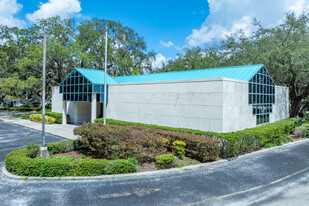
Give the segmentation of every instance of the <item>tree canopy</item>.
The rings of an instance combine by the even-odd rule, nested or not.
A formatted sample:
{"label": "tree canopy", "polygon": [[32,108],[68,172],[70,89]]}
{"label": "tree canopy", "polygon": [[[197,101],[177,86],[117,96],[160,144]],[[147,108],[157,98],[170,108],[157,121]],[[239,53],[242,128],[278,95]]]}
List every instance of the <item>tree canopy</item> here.
{"label": "tree canopy", "polygon": [[179,54],[175,60],[171,60],[161,69],[157,72],[211,68],[221,66],[233,66],[253,64],[264,64],[277,85],[280,85],[289,87],[290,106],[290,116],[297,116],[300,110],[305,107],[309,109],[309,13],[304,13],[298,16],[294,13],[287,13],[281,24],[271,28],[266,28],[258,21],[254,19],[253,23],[256,27],[256,31],[251,35],[247,36],[240,30],[227,37],[220,45],[220,48],[210,48],[204,49],[197,47],[186,50],[184,54]]}
{"label": "tree canopy", "polygon": [[[42,39],[38,37],[44,32],[48,36],[47,41],[46,82],[48,99],[51,95],[51,86],[55,86],[59,84],[73,68],[77,67],[97,69],[104,69],[105,62],[105,30],[107,25],[109,35],[108,44],[108,61],[107,63],[108,73],[114,76],[135,74],[139,74],[152,71],[151,63],[155,56],[155,52],[148,52],[145,39],[133,30],[133,29],[123,25],[122,23],[103,19],[94,18],[90,20],[85,20],[77,24],[74,19],[65,19],[58,17],[53,17],[45,19],[41,19],[29,27],[20,29],[16,27],[11,28],[6,26],[0,26],[0,77],[2,84],[9,83],[12,74],[14,74],[14,80],[22,82],[30,78],[36,81],[42,77]],[[11,98],[4,98],[7,100],[21,100],[20,95],[7,93],[9,85],[14,91],[13,84],[8,84],[6,87],[0,87],[0,94],[5,94]],[[41,92],[33,86],[32,91]],[[24,91],[21,95],[25,95]]]}

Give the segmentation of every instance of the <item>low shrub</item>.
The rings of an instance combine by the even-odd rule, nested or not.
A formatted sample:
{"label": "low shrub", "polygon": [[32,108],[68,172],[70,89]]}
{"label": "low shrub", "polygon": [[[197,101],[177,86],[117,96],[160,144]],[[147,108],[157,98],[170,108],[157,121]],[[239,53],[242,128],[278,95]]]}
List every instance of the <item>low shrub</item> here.
{"label": "low shrub", "polygon": [[135,158],[140,162],[153,161],[157,155],[163,154],[167,152],[167,147],[164,141],[162,136],[152,133],[146,130],[138,130],[131,127],[124,127],[113,125],[103,125],[102,123],[94,124],[86,123],[81,126],[74,129],[74,134],[80,136],[79,141],[84,145],[90,150],[93,155],[101,158],[114,159],[127,159],[131,157]]}
{"label": "low shrub", "polygon": [[158,169],[162,169],[171,168],[177,166],[177,157],[174,156],[174,155],[162,154],[164,155],[160,155],[155,158],[156,162],[156,168]]}
{"label": "low shrub", "polygon": [[[6,156],[5,163],[6,169],[14,174],[24,176],[39,176],[50,177],[73,176],[94,176],[106,174],[119,174],[135,172],[137,169],[135,165],[133,160],[114,160],[110,161],[102,159],[78,159],[67,157],[41,158],[33,158],[29,157],[29,153],[28,149],[20,149],[11,152]],[[48,148],[53,149],[58,148],[57,150],[62,151],[59,148],[67,148],[67,144],[68,145],[72,145],[70,140],[70,144],[62,143],[57,144],[53,143],[47,145]],[[61,146],[58,144],[64,144],[65,146]]]}
{"label": "low shrub", "polygon": [[[30,115],[30,120],[36,122],[40,122],[41,124],[42,120],[42,114],[34,114]],[[52,124],[56,122],[56,119],[52,117],[46,115],[45,118],[45,123],[48,124]]]}
{"label": "low shrub", "polygon": [[132,162],[132,160],[132,159],[127,160],[121,159],[116,160],[112,161],[106,165],[105,170],[106,174],[120,174],[131,173],[136,171],[136,166],[133,162],[136,162],[134,157]]}
{"label": "low shrub", "polygon": [[306,137],[309,138],[309,124],[303,124],[302,126],[298,127],[295,128],[294,133],[295,134],[296,134],[298,138],[302,138]]}
{"label": "low shrub", "polygon": [[[179,128],[167,127],[155,125],[130,122],[121,121],[117,120],[107,119],[107,124],[113,125],[117,125],[126,126],[126,125],[137,126],[168,131],[172,132],[173,131],[178,132],[189,133],[201,136],[208,137],[220,141],[220,157],[224,158],[242,154],[256,150],[262,147],[267,143],[271,142],[273,138],[278,138],[279,135],[285,134],[289,134],[293,132],[294,128],[298,126],[299,120],[298,118],[291,118],[282,120],[272,123],[265,124],[257,127],[246,129],[241,131],[226,133],[220,133],[204,131],[183,128]],[[101,119],[97,119],[96,122],[102,121]]]}
{"label": "low shrub", "polygon": [[186,143],[182,141],[177,140],[173,142],[173,151],[174,155],[181,159],[183,159],[185,155],[185,151]]}
{"label": "low shrub", "polygon": [[75,140],[69,140],[71,141],[62,142],[58,142],[47,144],[46,146],[48,149],[49,153],[54,154],[63,153],[67,152],[72,151],[76,148],[75,145],[77,144]]}
{"label": "low shrub", "polygon": [[28,156],[32,158],[35,158],[39,152],[39,149],[40,145],[39,145],[34,142],[29,142],[27,145],[28,152]]}

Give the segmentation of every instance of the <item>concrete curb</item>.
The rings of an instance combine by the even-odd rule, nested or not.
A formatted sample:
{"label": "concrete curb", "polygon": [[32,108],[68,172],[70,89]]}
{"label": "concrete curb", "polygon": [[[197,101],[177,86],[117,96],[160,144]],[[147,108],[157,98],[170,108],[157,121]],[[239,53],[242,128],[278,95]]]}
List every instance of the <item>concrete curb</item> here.
{"label": "concrete curb", "polygon": [[288,143],[281,146],[280,146],[264,149],[236,157],[231,158],[227,159],[224,159],[212,162],[199,164],[195,165],[186,166],[181,168],[174,168],[162,170],[154,171],[141,172],[137,173],[123,174],[112,175],[90,176],[80,176],[74,177],[70,176],[66,177],[36,177],[18,176],[11,173],[6,170],[5,165],[2,169],[2,174],[7,177],[12,179],[21,180],[97,180],[112,179],[116,179],[134,177],[141,177],[157,175],[164,174],[169,174],[177,172],[181,172],[190,170],[194,170],[202,168],[221,164],[230,161],[240,158],[246,157],[258,154],[267,152],[272,150],[276,150],[280,149],[284,147],[291,146],[296,144],[300,144],[304,142],[309,142],[309,139],[303,139],[305,140],[301,140],[293,142]]}

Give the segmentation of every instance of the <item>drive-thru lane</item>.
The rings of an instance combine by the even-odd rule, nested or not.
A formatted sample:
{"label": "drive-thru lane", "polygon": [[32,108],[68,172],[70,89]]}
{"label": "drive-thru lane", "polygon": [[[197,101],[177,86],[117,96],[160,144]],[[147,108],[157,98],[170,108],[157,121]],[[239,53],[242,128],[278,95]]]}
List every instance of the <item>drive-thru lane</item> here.
{"label": "drive-thru lane", "polygon": [[[309,184],[308,180],[309,174],[309,140],[304,142],[284,146],[279,148],[244,156],[221,164],[198,169],[151,176],[142,176],[101,180],[39,180],[35,181],[10,179],[0,174],[0,205],[79,205],[179,205],[302,205],[306,205],[309,201]],[[33,141],[40,142],[40,132],[12,124],[0,121],[0,166],[3,167],[5,155],[10,151],[19,148],[25,147],[28,142]],[[64,141],[64,139],[47,135],[47,142]]]}

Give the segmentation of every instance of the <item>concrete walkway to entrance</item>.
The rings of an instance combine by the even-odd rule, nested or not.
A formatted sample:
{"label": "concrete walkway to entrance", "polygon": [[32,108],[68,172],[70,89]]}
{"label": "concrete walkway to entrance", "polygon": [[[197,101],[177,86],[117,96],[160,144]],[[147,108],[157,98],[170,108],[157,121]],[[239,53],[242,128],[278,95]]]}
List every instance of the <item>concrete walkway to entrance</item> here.
{"label": "concrete walkway to entrance", "polygon": [[[73,133],[74,128],[79,127],[76,125],[68,124],[64,125],[60,124],[53,124],[49,125],[47,124],[46,123],[45,128],[46,133],[47,133],[61,137],[72,140],[72,139],[76,139],[79,137]],[[26,127],[40,131],[42,131],[42,125],[41,123],[33,122],[32,121],[18,118],[15,118],[8,115],[10,115],[14,113],[6,112],[0,112],[0,120],[3,120],[4,122],[11,123]]]}

